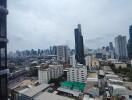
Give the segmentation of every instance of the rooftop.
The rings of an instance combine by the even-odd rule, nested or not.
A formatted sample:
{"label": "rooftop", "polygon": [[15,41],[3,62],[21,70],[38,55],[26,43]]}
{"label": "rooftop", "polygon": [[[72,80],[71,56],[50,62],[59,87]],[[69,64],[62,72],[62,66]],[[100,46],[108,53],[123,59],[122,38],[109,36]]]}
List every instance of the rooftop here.
{"label": "rooftop", "polygon": [[67,97],[62,96],[52,93],[45,92],[35,98],[33,99],[36,100],[74,100],[74,99]]}
{"label": "rooftop", "polygon": [[84,95],[84,96],[83,100],[94,100],[94,98],[90,98],[88,95]]}
{"label": "rooftop", "polygon": [[61,87],[67,87],[71,89],[72,90],[78,90],[83,91],[85,86],[85,83],[75,82],[70,82],[66,81],[61,83]]}
{"label": "rooftop", "polygon": [[116,62],[113,64],[126,64],[123,62]]}
{"label": "rooftop", "polygon": [[72,90],[65,88],[60,87],[56,90],[63,92],[71,94],[73,94],[73,96],[78,97],[80,93],[79,91]]}
{"label": "rooftop", "polygon": [[97,78],[97,73],[95,72],[91,73],[89,73],[88,76],[88,78]]}
{"label": "rooftop", "polygon": [[126,89],[126,87],[118,85],[108,85],[114,88],[112,89]]}
{"label": "rooftop", "polygon": [[123,81],[122,80],[114,79],[109,79],[107,80],[115,82],[119,82],[123,83]]}
{"label": "rooftop", "polygon": [[21,93],[27,96],[32,97],[34,96],[45,89],[49,87],[49,85],[47,84],[42,84],[36,87],[31,88],[26,91],[23,93]]}
{"label": "rooftop", "polygon": [[113,77],[118,78],[120,76],[113,74],[107,74],[104,76],[109,77]]}

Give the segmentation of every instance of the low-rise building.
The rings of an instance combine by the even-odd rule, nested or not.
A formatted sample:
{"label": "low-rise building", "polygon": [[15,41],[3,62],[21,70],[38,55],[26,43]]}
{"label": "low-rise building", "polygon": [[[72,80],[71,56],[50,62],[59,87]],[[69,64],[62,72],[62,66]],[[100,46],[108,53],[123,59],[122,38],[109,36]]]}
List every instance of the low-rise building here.
{"label": "low-rise building", "polygon": [[110,85],[118,85],[123,86],[124,84],[124,82],[120,80],[114,79],[108,79],[107,82],[108,87]]}
{"label": "low-rise building", "polygon": [[115,63],[114,64],[116,69],[123,68],[127,68],[127,64],[122,62],[117,62]]}
{"label": "low-rise building", "polygon": [[32,99],[40,93],[40,92],[44,91],[50,87],[50,85],[46,84],[41,84],[41,85],[34,87],[35,86],[31,87],[32,86],[28,87],[19,87],[15,89],[14,90],[12,93],[13,94],[12,97],[13,100],[34,100]]}
{"label": "low-rise building", "polygon": [[62,94],[71,95],[73,97],[79,97],[79,95],[83,92],[85,87],[85,83],[76,82],[72,82],[64,81],[66,82],[62,82],[60,87],[57,89],[58,93]]}
{"label": "low-rise building", "polygon": [[65,96],[58,95],[53,93],[43,92],[45,93],[43,93],[33,99],[36,100],[75,100],[73,98],[69,98]]}
{"label": "low-rise building", "polygon": [[98,85],[99,81],[98,76],[96,72],[91,72],[93,73],[88,73],[87,82],[85,86],[84,93],[89,94],[90,94],[95,97],[98,96],[99,96],[99,90]]}
{"label": "low-rise building", "polygon": [[111,79],[119,79],[121,78],[117,75],[113,74],[106,74],[105,76],[106,80]]}
{"label": "low-rise building", "polygon": [[[110,91],[110,92],[112,95],[113,96],[126,96],[124,95],[128,96],[126,95],[130,96],[129,95],[131,96],[132,95],[132,91],[128,90],[126,87],[118,85],[109,85]],[[127,100],[129,100],[128,98]]]}
{"label": "low-rise building", "polygon": [[38,70],[39,83],[48,83],[50,79],[58,78],[58,77],[62,76],[63,72],[63,65],[50,65],[46,67],[40,67]]}
{"label": "low-rise building", "polygon": [[114,63],[118,62],[118,59],[107,59],[108,63]]}

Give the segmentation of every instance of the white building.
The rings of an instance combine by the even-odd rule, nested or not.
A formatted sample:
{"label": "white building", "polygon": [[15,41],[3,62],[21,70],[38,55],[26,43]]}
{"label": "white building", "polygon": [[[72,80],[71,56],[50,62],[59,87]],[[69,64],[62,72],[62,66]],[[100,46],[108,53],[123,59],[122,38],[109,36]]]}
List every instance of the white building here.
{"label": "white building", "polygon": [[69,51],[68,46],[60,45],[61,46],[57,46],[57,59],[58,61],[67,62],[69,61],[69,53],[68,49]]}
{"label": "white building", "polygon": [[47,82],[51,79],[57,78],[61,76],[62,76],[63,72],[63,65],[50,65],[46,68],[42,67],[41,66],[38,70],[39,83],[49,83]]}
{"label": "white building", "polygon": [[73,56],[70,56],[70,64],[72,67],[73,63]]}
{"label": "white building", "polygon": [[67,74],[67,81],[76,82],[80,82],[85,83],[87,79],[87,67],[82,65],[77,65],[74,67],[72,67],[68,69]]}
{"label": "white building", "polygon": [[75,57],[75,55],[71,55],[73,56],[70,56],[70,65],[74,67],[75,67],[76,62]]}

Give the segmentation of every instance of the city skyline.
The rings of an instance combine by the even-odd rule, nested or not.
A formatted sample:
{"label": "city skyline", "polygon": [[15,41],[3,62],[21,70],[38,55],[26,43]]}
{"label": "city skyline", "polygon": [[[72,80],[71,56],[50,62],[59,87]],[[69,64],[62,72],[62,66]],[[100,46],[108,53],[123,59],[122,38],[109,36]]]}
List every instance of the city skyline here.
{"label": "city skyline", "polygon": [[96,99],[101,100],[132,100],[132,30],[132,24],[131,17],[132,19],[131,5],[132,1],[128,0],[127,1],[121,0],[117,1],[111,0],[45,0],[39,0],[35,1],[31,0],[0,0],[0,99],[3,100],[72,100],[92,100]]}
{"label": "city skyline", "polygon": [[[10,1],[8,1],[9,8],[10,10],[8,18],[8,33],[9,33],[8,37],[9,41],[8,46],[9,51],[28,49],[35,48],[33,49],[41,48],[43,49],[55,44],[56,45],[60,45],[64,44],[68,45],[72,48],[74,48],[74,28],[77,24],[81,24],[83,29],[82,33],[84,37],[84,46],[89,48],[93,48],[94,49],[102,46],[112,41],[113,42],[114,41],[114,37],[120,34],[123,35],[129,36],[129,26],[131,25],[132,21],[130,21],[132,16],[131,9],[131,5],[132,1],[129,0],[125,1],[121,1],[123,0],[117,1],[113,0],[109,1],[104,0],[100,1],[94,0],[96,1],[89,1],[91,0],[84,1],[78,0],[74,1],[68,0],[67,1],[63,0],[60,2],[56,0],[52,1],[53,0],[40,2],[43,0],[38,0],[34,2],[30,0],[27,1],[23,0],[18,1],[14,0]],[[75,8],[76,9],[71,9],[71,8]],[[58,38],[59,35],[59,40]]]}

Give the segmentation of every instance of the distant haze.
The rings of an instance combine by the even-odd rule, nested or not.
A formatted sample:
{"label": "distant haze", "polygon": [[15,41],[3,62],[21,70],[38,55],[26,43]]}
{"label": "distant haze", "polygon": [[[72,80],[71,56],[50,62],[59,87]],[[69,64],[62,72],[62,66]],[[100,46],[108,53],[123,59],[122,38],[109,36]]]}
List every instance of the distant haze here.
{"label": "distant haze", "polygon": [[109,44],[107,43],[111,41],[113,42],[115,36],[120,35],[118,34],[126,35],[128,38],[128,33],[129,25],[132,24],[132,0],[8,0],[8,7],[9,11],[8,20],[8,37],[9,41],[8,45],[9,51],[28,49],[32,49],[33,48],[35,49],[40,48],[42,49],[47,48],[51,45],[67,44],[68,45],[72,48],[74,48],[74,28],[76,28],[79,22],[82,26],[82,32],[84,39],[84,43],[85,47],[90,48],[96,48]]}

